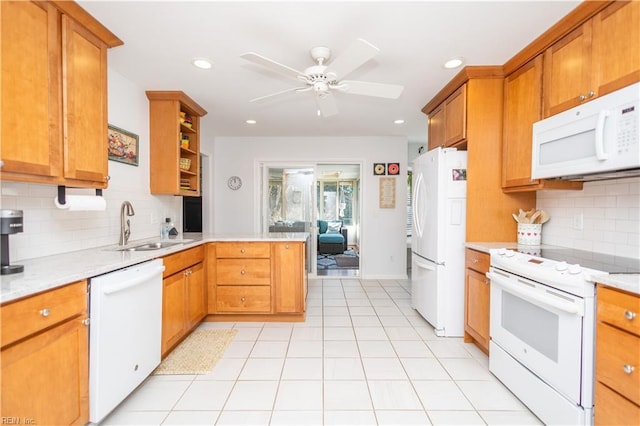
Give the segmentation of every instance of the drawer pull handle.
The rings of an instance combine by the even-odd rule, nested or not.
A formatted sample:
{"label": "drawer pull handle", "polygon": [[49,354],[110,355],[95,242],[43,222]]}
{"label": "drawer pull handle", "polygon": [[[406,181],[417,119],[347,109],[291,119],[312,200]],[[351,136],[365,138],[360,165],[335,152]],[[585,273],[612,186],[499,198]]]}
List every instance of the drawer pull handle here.
{"label": "drawer pull handle", "polygon": [[245,302],[246,298],[245,300],[245,297],[241,297],[241,302]]}
{"label": "drawer pull handle", "polygon": [[246,273],[246,271],[245,270],[241,270],[240,274],[241,272],[241,275],[245,275]]}
{"label": "drawer pull handle", "polygon": [[623,371],[627,374],[632,374],[635,369],[634,366],[630,365],[624,365],[623,367]]}
{"label": "drawer pull handle", "polygon": [[46,308],[43,309],[38,312],[44,317],[48,317],[50,314],[50,309]]}
{"label": "drawer pull handle", "polygon": [[635,319],[636,315],[636,313],[632,311],[627,311],[629,310],[625,311],[624,315],[626,319],[631,321],[631,320]]}

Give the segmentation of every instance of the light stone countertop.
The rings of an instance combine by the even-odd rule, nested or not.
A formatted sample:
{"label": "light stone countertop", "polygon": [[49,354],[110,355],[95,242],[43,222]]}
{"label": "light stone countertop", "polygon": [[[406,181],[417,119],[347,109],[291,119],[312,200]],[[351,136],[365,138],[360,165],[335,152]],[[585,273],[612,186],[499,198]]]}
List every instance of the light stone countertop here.
{"label": "light stone countertop", "polygon": [[[12,275],[0,275],[0,303],[4,303],[84,279],[90,278],[150,260],[161,257],[210,242],[252,241],[275,242],[281,241],[306,242],[309,233],[275,233],[253,234],[214,234],[186,233],[175,239],[167,240],[181,243],[167,248],[149,251],[116,251],[120,248],[117,244],[37,258],[11,262],[17,264],[24,265],[24,272]],[[131,247],[150,242],[160,241],[156,238],[131,241],[125,247]]]}

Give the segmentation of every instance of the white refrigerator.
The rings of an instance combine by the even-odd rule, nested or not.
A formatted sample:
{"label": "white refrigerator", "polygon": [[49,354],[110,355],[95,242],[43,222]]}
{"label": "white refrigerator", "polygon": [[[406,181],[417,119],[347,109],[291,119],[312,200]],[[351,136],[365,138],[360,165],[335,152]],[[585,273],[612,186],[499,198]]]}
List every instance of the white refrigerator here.
{"label": "white refrigerator", "polygon": [[450,337],[464,336],[464,286],[466,199],[467,182],[466,178],[467,152],[449,148],[436,148],[418,157],[413,163],[413,191],[412,195],[413,211],[411,286],[412,306],[434,327],[436,335]]}

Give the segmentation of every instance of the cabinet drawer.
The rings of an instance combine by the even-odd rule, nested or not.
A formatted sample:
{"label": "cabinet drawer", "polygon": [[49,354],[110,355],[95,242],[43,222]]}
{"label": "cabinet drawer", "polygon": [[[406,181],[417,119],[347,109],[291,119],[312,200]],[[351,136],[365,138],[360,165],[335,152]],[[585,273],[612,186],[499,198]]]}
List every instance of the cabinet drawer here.
{"label": "cabinet drawer", "polygon": [[0,306],[1,340],[2,347],[6,345],[45,329],[70,318],[83,314],[87,308],[87,286],[86,281],[81,281],[17,301]]}
{"label": "cabinet drawer", "polygon": [[470,249],[465,249],[465,264],[466,268],[472,269],[482,273],[488,272],[490,265],[490,258],[489,254]]}
{"label": "cabinet drawer", "polygon": [[216,245],[216,258],[270,258],[270,243],[260,242],[231,242],[229,243],[220,243]]}
{"label": "cabinet drawer", "polygon": [[163,273],[163,277],[167,277],[186,268],[202,261],[204,257],[204,246],[200,245],[200,246],[163,257],[163,263],[165,267],[165,271]]}
{"label": "cabinet drawer", "polygon": [[597,326],[596,367],[596,379],[610,387],[636,404],[640,404],[640,338],[598,321]]}
{"label": "cabinet drawer", "polygon": [[595,391],[595,405],[594,409],[595,419],[595,425],[636,425],[640,424],[640,407],[621,396],[600,382],[596,382]]}
{"label": "cabinet drawer", "polygon": [[216,307],[218,312],[271,312],[271,298],[270,287],[266,286],[216,286]]}
{"label": "cabinet drawer", "polygon": [[219,285],[270,285],[271,279],[270,259],[218,259],[216,263],[216,283]]}
{"label": "cabinet drawer", "polygon": [[597,317],[598,321],[605,322],[640,336],[640,297],[598,285],[597,301]]}

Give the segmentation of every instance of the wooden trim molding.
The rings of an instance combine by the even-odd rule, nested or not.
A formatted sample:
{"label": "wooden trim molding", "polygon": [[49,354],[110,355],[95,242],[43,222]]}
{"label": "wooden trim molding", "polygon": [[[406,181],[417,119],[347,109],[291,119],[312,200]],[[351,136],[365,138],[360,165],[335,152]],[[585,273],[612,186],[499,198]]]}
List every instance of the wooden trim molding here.
{"label": "wooden trim molding", "polygon": [[78,4],[74,1],[62,0],[51,0],[52,3],[61,11],[83,26],[99,38],[110,48],[122,45],[125,43],[103,25]]}
{"label": "wooden trim molding", "polygon": [[422,112],[428,115],[456,90],[470,79],[475,78],[482,78],[486,79],[491,78],[504,78],[503,66],[467,66],[460,71],[452,80],[437,93],[433,99],[422,108]]}

